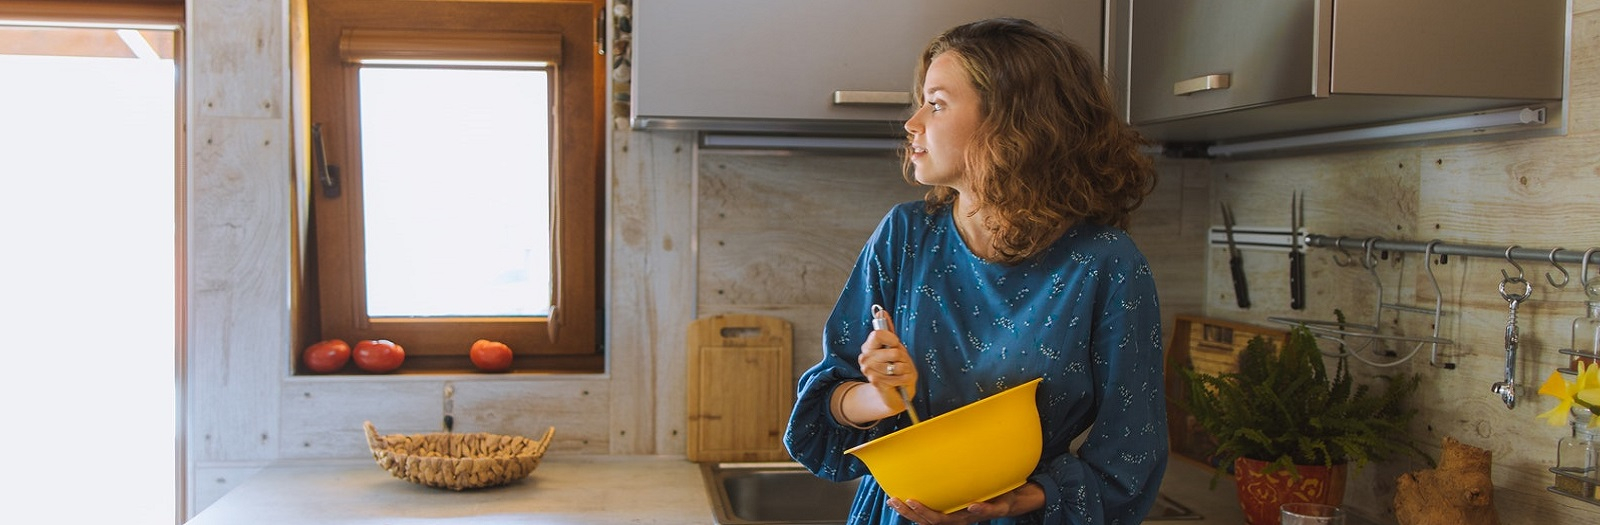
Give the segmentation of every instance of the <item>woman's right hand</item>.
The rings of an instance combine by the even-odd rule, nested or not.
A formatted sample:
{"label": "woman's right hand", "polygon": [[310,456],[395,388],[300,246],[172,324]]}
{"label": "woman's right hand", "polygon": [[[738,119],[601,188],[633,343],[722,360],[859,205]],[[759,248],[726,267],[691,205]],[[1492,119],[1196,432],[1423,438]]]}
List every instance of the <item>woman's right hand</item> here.
{"label": "woman's right hand", "polygon": [[915,395],[918,373],[911,356],[894,331],[894,327],[886,311],[880,310],[875,313],[875,319],[880,320],[884,328],[871,331],[862,346],[858,362],[869,384],[881,399],[884,406],[891,411],[883,417],[905,411],[905,405],[896,387],[904,388],[908,399]]}

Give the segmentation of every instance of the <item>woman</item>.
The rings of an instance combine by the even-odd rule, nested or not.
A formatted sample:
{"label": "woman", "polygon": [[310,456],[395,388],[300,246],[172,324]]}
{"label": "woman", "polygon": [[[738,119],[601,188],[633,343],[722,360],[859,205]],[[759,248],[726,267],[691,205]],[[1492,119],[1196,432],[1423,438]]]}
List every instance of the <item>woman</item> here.
{"label": "woman", "polygon": [[[803,375],[785,441],[791,455],[819,476],[838,481],[870,474],[864,465],[843,451],[910,424],[896,387],[905,387],[917,413],[929,418],[1042,376],[1037,400],[1045,433],[1042,460],[1024,486],[945,516],[916,502],[890,499],[870,476],[862,479],[850,523],[1139,523],[1155,500],[1167,457],[1159,313],[1155,288],[1146,260],[1121,228],[1155,184],[1151,162],[1137,150],[1143,140],[1118,119],[1109,90],[1093,58],[1076,45],[1023,19],[994,19],[958,26],[937,37],[922,55],[916,79],[916,112],[908,119],[907,177],[931,188],[924,201],[901,204],[888,213],[864,247],[824,329],[824,359]],[[872,329],[873,305],[885,306],[881,331]],[[1088,429],[1079,449],[1070,445]]]}

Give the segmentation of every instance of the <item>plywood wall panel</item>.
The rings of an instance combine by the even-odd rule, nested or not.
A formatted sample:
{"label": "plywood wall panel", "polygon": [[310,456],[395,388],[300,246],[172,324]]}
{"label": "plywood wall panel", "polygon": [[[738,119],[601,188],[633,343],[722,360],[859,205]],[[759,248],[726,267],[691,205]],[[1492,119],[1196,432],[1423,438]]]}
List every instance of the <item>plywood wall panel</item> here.
{"label": "plywood wall panel", "polygon": [[[1383,153],[1349,154],[1307,159],[1277,159],[1218,163],[1212,166],[1215,204],[1209,212],[1212,226],[1222,226],[1220,204],[1230,204],[1239,227],[1263,227],[1287,231],[1290,225],[1291,198],[1296,191],[1304,194],[1305,228],[1316,234],[1407,238],[1415,228],[1418,195],[1416,152],[1392,151]],[[1369,272],[1360,267],[1339,267],[1330,258],[1332,251],[1308,254],[1306,269],[1308,284],[1348,279],[1348,286],[1307,286],[1306,309],[1297,311],[1290,308],[1288,257],[1285,251],[1244,250],[1242,254],[1251,303],[1247,310],[1236,306],[1226,251],[1220,245],[1209,248],[1208,315],[1244,322],[1262,323],[1270,316],[1333,320],[1337,308],[1354,321],[1369,319],[1375,314],[1376,287]],[[1380,272],[1392,294],[1401,282],[1395,274]],[[1380,260],[1379,269],[1393,267],[1398,259]]]}
{"label": "plywood wall panel", "polygon": [[370,456],[362,424],[370,420],[380,434],[407,434],[442,431],[443,401],[443,381],[412,379],[395,379],[373,376],[361,376],[352,378],[306,378],[285,382],[280,401],[282,408],[281,424],[283,435],[280,457],[296,459],[357,458]]}
{"label": "plywood wall panel", "polygon": [[687,379],[685,338],[687,324],[694,319],[694,281],[693,182],[694,134],[663,132],[637,133],[619,129],[613,133],[611,180],[609,186],[609,228],[606,314],[608,374],[611,379],[610,405],[610,454],[684,454],[686,411],[684,401]]}
{"label": "plywood wall panel", "polygon": [[282,459],[360,458],[369,454],[362,423],[370,420],[381,434],[405,434],[443,432],[447,388],[454,432],[486,432],[537,438],[549,427],[556,427],[551,453],[607,454],[609,431],[608,420],[594,416],[607,413],[609,402],[608,380],[600,376],[548,377],[521,377],[513,375],[470,375],[433,378],[405,377],[309,378],[287,382],[283,391]]}
{"label": "plywood wall panel", "polygon": [[906,184],[900,177],[899,162],[892,155],[856,156],[792,155],[706,152],[702,152],[699,168],[699,303],[705,305],[772,306],[803,304],[832,306],[862,246],[885,214],[897,203],[920,199],[924,191]]}
{"label": "plywood wall panel", "polygon": [[201,117],[225,117],[282,120],[288,113],[288,2],[284,0],[257,0],[251,1],[218,2],[190,5],[186,27],[193,36],[188,51],[188,67],[192,70],[189,100],[192,114]]}
{"label": "plywood wall panel", "polygon": [[287,115],[287,2],[277,0],[251,2],[197,3],[186,8],[185,41],[186,184],[185,309],[184,413],[185,479],[182,507],[186,517],[198,512],[261,466],[277,458],[280,442],[279,382],[288,369],[289,327],[289,276],[291,157]]}
{"label": "plywood wall panel", "polygon": [[611,380],[593,376],[568,379],[553,377],[524,380],[466,380],[453,382],[455,398],[454,408],[456,432],[487,432],[520,435],[537,439],[549,426],[556,429],[550,448],[550,454],[609,454],[612,447],[609,442],[613,439],[630,439],[626,434],[614,437],[608,418],[598,417],[612,410],[613,405]]}
{"label": "plywood wall panel", "polygon": [[195,201],[189,206],[188,247],[188,367],[192,394],[188,399],[190,457],[194,462],[268,460],[275,457],[277,447],[277,381],[287,368],[288,321],[285,309],[289,262],[287,255],[288,231],[287,133],[284,123],[275,121],[195,118],[190,126],[189,187]]}

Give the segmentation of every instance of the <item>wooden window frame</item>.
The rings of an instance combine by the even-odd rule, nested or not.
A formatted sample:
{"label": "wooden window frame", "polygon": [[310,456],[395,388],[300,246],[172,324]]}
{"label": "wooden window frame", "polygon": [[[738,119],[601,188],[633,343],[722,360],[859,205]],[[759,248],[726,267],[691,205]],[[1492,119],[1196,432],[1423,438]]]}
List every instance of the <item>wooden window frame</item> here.
{"label": "wooden window frame", "polygon": [[[594,90],[602,88],[597,72],[595,5],[588,3],[422,2],[382,0],[321,0],[307,3],[310,122],[319,123],[322,159],[338,171],[339,195],[330,199],[318,183],[315,162],[309,187],[315,243],[309,277],[316,299],[310,319],[318,325],[303,339],[391,340],[406,348],[407,360],[400,372],[446,372],[472,369],[467,357],[472,341],[486,339],[505,342],[515,351],[514,371],[553,372],[603,372],[600,325],[600,254],[601,196],[599,115]],[[523,61],[547,62],[553,81],[552,180],[553,298],[549,317],[368,317],[365,305],[358,85],[360,61],[368,59]]]}
{"label": "wooden window frame", "polygon": [[76,23],[87,24],[110,24],[131,28],[143,26],[152,26],[164,28],[180,27],[184,21],[184,0],[23,0],[0,2],[0,18],[26,22]]}

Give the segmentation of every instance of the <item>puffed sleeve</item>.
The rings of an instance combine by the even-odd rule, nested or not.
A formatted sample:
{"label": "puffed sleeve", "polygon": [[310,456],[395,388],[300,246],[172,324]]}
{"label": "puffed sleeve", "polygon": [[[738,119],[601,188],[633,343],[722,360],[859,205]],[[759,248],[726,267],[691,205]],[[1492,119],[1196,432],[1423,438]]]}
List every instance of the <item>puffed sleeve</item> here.
{"label": "puffed sleeve", "polygon": [[1046,506],[1026,521],[1048,524],[1139,524],[1156,499],[1167,461],[1168,443],[1162,373],[1161,323],[1154,282],[1143,256],[1122,257],[1124,269],[1101,274],[1109,278],[1100,285],[1106,293],[1096,294],[1098,314],[1090,341],[1095,401],[1094,423],[1076,455],[1064,453],[1045,462],[1030,479],[1044,487]]}
{"label": "puffed sleeve", "polygon": [[783,441],[792,457],[820,477],[835,481],[853,479],[869,473],[863,463],[843,451],[894,431],[892,425],[884,424],[861,429],[839,423],[834,417],[830,403],[834,390],[848,381],[866,381],[857,364],[861,344],[870,331],[871,305],[894,305],[891,289],[884,284],[893,282],[894,266],[887,258],[895,235],[892,211],[880,223],[861,252],[823,330],[823,349],[821,361],[801,375],[798,383],[796,401]]}

